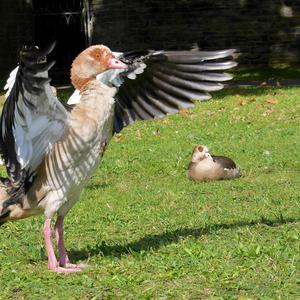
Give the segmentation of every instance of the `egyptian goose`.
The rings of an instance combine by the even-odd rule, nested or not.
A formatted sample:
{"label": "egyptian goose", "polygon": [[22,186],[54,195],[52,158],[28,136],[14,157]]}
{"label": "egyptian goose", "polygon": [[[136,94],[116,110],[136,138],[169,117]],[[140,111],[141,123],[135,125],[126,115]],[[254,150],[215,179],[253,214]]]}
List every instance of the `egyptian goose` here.
{"label": "egyptian goose", "polygon": [[240,176],[240,168],[236,166],[235,162],[231,159],[227,157],[223,156],[218,156],[210,155],[209,151],[207,146],[201,145],[197,145],[194,149],[192,155],[192,159],[188,167],[188,175],[190,179],[199,180],[217,180],[235,178]]}
{"label": "egyptian goose", "polygon": [[[71,70],[71,81],[76,90],[70,101],[71,105],[63,105],[53,93],[49,83],[48,70],[53,66],[53,62],[46,63],[45,58],[53,49],[53,45],[46,49],[24,48],[20,53],[20,62],[18,67],[11,73],[6,86],[7,92],[1,118],[0,152],[7,168],[8,180],[2,183],[0,191],[0,223],[40,214],[45,214],[44,233],[45,247],[47,252],[49,269],[56,272],[80,272],[80,267],[70,263],[64,244],[63,231],[64,217],[78,199],[84,186],[98,165],[112,135],[135,120],[151,118],[177,112],[180,108],[193,106],[191,99],[202,100],[211,97],[207,92],[221,89],[223,85],[217,82],[232,79],[229,75],[209,70],[222,70],[234,67],[236,63],[225,59],[233,54],[233,50],[210,52],[166,52],[162,51],[134,52],[123,54],[112,53],[108,48],[102,45],[91,46],[85,50],[74,60]],[[55,228],[59,257],[57,261],[51,238],[51,220],[57,214]]]}

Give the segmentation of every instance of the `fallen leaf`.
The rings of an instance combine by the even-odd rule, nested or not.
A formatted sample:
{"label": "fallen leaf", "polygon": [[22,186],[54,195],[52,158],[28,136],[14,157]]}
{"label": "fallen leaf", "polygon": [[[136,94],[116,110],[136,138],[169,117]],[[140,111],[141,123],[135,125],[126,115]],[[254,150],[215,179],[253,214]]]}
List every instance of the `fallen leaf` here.
{"label": "fallen leaf", "polygon": [[115,141],[118,143],[122,142],[124,139],[123,135],[121,134],[116,134],[114,137]]}
{"label": "fallen leaf", "polygon": [[186,116],[191,114],[191,112],[187,109],[184,108],[180,109],[178,113],[183,116]]}
{"label": "fallen leaf", "polygon": [[276,99],[269,99],[265,101],[267,102],[266,103],[274,105],[278,103],[278,100]]}
{"label": "fallen leaf", "polygon": [[256,97],[257,96],[253,95],[249,97],[248,96],[248,100],[252,102],[255,101],[256,101]]}
{"label": "fallen leaf", "polygon": [[262,115],[264,116],[268,116],[270,114],[275,110],[272,109],[267,109]]}
{"label": "fallen leaf", "polygon": [[161,133],[160,132],[158,128],[157,130],[153,132],[154,135],[159,136],[160,136]]}
{"label": "fallen leaf", "polygon": [[215,112],[213,111],[208,111],[206,114],[209,116],[211,116],[215,114]]}
{"label": "fallen leaf", "polygon": [[105,184],[106,182],[102,180],[94,180],[93,182],[95,186],[97,185],[101,185],[100,186]]}
{"label": "fallen leaf", "polygon": [[140,130],[139,129],[136,131],[136,135],[137,139],[141,139],[142,138]]}
{"label": "fallen leaf", "polygon": [[281,90],[278,90],[274,91],[273,95],[275,96],[278,95],[282,95],[283,94]]}
{"label": "fallen leaf", "polygon": [[240,99],[237,103],[238,106],[243,106],[247,104],[248,103],[247,100],[243,99]]}

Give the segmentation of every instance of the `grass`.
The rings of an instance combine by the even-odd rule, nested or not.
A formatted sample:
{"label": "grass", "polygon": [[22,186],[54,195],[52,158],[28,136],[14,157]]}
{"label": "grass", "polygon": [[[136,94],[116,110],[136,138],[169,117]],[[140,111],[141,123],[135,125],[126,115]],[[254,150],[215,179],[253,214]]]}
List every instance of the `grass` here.
{"label": "grass", "polygon": [[[300,162],[299,158],[300,88],[265,88],[229,89],[216,94],[213,101],[198,104],[193,110],[159,120],[135,123],[113,138],[100,167],[88,184],[79,201],[66,218],[66,239],[72,261],[89,263],[89,268],[80,274],[64,275],[48,272],[41,231],[43,216],[6,224],[1,227],[0,268],[1,299],[300,299],[300,219],[299,210]],[[208,144],[213,153],[231,156],[241,167],[243,175],[240,179],[215,182],[192,182],[187,179],[186,170],[193,146],[198,143]]]}

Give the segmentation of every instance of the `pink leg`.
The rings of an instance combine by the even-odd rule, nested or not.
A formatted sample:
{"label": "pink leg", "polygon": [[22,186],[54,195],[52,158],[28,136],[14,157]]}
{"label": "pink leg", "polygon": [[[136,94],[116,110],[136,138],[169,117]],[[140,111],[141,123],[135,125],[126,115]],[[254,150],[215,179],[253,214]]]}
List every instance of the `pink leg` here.
{"label": "pink leg", "polygon": [[44,226],[44,235],[45,245],[48,257],[48,267],[50,270],[54,270],[56,269],[58,264],[57,261],[54,251],[51,239],[51,218],[47,218],[45,221]]}
{"label": "pink leg", "polygon": [[67,252],[64,245],[64,238],[63,225],[64,217],[62,216],[58,216],[56,221],[55,228],[56,237],[58,248],[60,258],[59,261],[59,265],[63,267],[70,263]]}
{"label": "pink leg", "polygon": [[52,243],[51,236],[51,218],[47,218],[45,221],[44,226],[44,235],[45,245],[48,257],[48,268],[54,272],[63,273],[77,272],[81,270],[78,268],[64,268],[59,266],[55,255]]}

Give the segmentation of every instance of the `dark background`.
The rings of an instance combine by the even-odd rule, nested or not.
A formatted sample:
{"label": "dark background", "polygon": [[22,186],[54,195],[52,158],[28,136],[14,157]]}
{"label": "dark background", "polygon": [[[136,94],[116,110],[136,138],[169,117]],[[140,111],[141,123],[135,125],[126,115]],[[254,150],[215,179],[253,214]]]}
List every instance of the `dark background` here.
{"label": "dark background", "polygon": [[282,67],[299,65],[300,57],[300,1],[264,0],[153,0],[145,1],[133,0],[1,0],[0,5],[0,77],[6,77],[9,71],[16,65],[18,49],[24,43],[34,43],[41,46],[54,40],[58,42],[53,56],[57,61],[53,74],[57,82],[68,82],[69,68],[74,57],[83,49],[91,44],[101,43],[105,44],[115,51],[147,48],[158,49],[188,49],[197,43],[201,49],[210,49],[237,48],[242,52],[240,67],[276,66]]}

